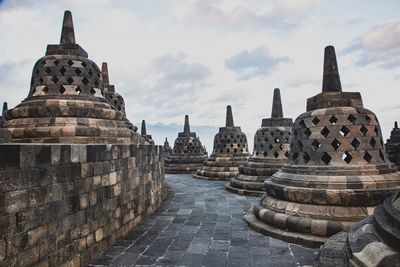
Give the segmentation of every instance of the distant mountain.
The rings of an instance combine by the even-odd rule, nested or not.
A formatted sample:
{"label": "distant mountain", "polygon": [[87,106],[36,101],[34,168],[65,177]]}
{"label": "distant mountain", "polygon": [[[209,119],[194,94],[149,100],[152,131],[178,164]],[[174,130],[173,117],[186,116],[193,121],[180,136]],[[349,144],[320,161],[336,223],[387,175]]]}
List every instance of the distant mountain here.
{"label": "distant mountain", "polygon": [[[175,123],[169,124],[164,124],[159,122],[152,124],[146,122],[147,133],[152,135],[152,137],[156,144],[163,145],[166,137],[168,138],[168,141],[171,147],[173,147],[175,139],[177,138],[178,132],[183,132],[183,125],[179,125]],[[190,128],[192,132],[194,131],[200,139],[203,145],[205,145],[208,153],[211,154],[213,147],[214,137],[220,128],[216,126],[202,125],[196,126],[191,124]],[[249,144],[249,150],[252,151],[253,147],[253,142],[254,134],[245,133],[247,137]],[[140,125],[140,123],[136,123],[136,125]]]}

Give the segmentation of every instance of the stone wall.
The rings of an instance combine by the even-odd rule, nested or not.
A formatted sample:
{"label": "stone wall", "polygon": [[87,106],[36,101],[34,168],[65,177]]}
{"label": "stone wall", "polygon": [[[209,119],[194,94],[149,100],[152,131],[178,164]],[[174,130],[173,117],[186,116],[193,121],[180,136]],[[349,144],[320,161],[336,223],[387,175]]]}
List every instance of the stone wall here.
{"label": "stone wall", "polygon": [[149,145],[72,145],[50,144],[1,144],[0,149],[0,266],[85,266],[92,258],[124,236],[158,207],[164,195],[164,172],[162,147]]}

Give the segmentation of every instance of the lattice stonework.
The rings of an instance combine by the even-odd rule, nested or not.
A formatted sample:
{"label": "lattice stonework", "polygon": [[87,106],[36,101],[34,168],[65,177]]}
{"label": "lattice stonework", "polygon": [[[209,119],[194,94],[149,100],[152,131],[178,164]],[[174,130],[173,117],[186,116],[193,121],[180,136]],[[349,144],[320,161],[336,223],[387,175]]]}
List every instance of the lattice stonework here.
{"label": "lattice stonework", "polygon": [[214,141],[214,148],[213,153],[217,154],[232,155],[232,156],[237,154],[248,153],[248,150],[247,139],[246,135],[240,132],[241,133],[229,134],[223,134],[225,133],[220,134],[220,133],[215,136]]}
{"label": "lattice stonework", "polygon": [[295,122],[293,126],[293,135],[296,137],[291,144],[291,148],[293,152],[289,160],[290,164],[301,165],[359,165],[384,163],[386,161],[380,127],[376,117],[372,112],[364,109],[360,112],[355,108],[347,108],[345,114],[342,110],[340,114],[328,115],[330,114],[320,115],[325,113],[320,110],[317,112],[308,112],[299,117]]}
{"label": "lattice stonework", "polygon": [[206,153],[204,148],[201,143],[198,137],[182,137],[176,139],[174,145],[173,153],[176,155],[203,155]]}
{"label": "lattice stonework", "polygon": [[286,129],[280,129],[276,127],[264,127],[259,129],[256,133],[254,140],[254,149],[252,157],[270,159],[287,159],[289,155],[290,147],[291,133]]}
{"label": "lattice stonework", "polygon": [[125,104],[123,98],[118,94],[114,92],[110,93],[106,93],[105,97],[116,109],[125,113]]}
{"label": "lattice stonework", "polygon": [[38,61],[35,65],[32,73],[31,86],[29,96],[48,95],[89,95],[102,98],[104,97],[103,86],[100,69],[90,60],[80,57],[78,61],[76,56],[70,56],[64,55],[60,56],[54,55],[56,56],[46,56]]}

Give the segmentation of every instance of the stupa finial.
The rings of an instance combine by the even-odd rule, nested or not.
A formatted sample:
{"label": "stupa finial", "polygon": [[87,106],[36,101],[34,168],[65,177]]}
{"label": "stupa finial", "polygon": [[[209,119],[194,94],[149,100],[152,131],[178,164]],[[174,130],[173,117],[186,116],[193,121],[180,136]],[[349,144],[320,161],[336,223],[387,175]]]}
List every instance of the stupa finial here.
{"label": "stupa finial", "polygon": [[273,103],[272,107],[271,118],[283,118],[283,113],[281,97],[279,88],[275,88],[274,90],[273,99]]}
{"label": "stupa finial", "polygon": [[335,52],[335,50],[333,46],[327,46],[326,48],[325,46],[324,59],[323,81],[322,90],[324,92],[341,92],[342,90],[340,79],[337,62]]}
{"label": "stupa finial", "polygon": [[397,129],[398,129],[398,122],[396,120],[394,123],[394,128]]}
{"label": "stupa finial", "polygon": [[145,120],[142,120],[141,129],[141,135],[143,136],[147,135],[146,126]]}
{"label": "stupa finial", "polygon": [[185,115],[184,128],[184,133],[190,133],[189,117],[188,115]]}
{"label": "stupa finial", "polygon": [[226,119],[226,126],[224,127],[234,127],[234,123],[233,118],[232,109],[230,105],[227,106]]}
{"label": "stupa finial", "polygon": [[105,62],[102,63],[102,68],[101,70],[103,82],[104,87],[108,87],[109,85],[109,79],[108,68],[108,64]]}
{"label": "stupa finial", "polygon": [[62,29],[60,43],[61,45],[66,44],[75,44],[75,38],[73,22],[72,17],[72,13],[68,10],[66,10],[64,14]]}
{"label": "stupa finial", "polygon": [[3,115],[5,111],[6,112],[8,109],[8,103],[7,102],[3,102],[3,106],[2,113]]}

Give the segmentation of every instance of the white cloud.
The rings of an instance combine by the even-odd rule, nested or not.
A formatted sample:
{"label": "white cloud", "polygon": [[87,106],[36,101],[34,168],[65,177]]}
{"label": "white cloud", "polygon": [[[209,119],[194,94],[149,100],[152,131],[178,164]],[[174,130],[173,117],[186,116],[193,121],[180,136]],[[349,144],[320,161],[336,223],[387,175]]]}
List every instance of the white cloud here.
{"label": "white cloud", "polygon": [[152,111],[152,116],[179,117],[183,114],[192,113],[196,107],[192,105],[201,94],[203,89],[208,86],[207,81],[211,73],[207,66],[198,62],[191,61],[187,54],[180,53],[164,55],[156,58],[152,61],[151,71],[144,76],[139,82],[134,95],[124,95],[129,100],[132,96],[132,102],[137,102],[137,97],[139,97],[141,103],[145,103]]}
{"label": "white cloud", "polygon": [[353,53],[358,54],[355,63],[359,66],[366,66],[372,64],[374,64],[380,67],[388,69],[400,67],[400,20],[393,21],[373,27],[362,36],[351,43],[351,44],[341,51],[344,54]]}
{"label": "white cloud", "polygon": [[289,62],[289,57],[273,56],[265,46],[259,46],[252,50],[243,50],[239,52],[231,57],[225,60],[225,67],[233,71],[238,74],[238,78],[246,80],[258,76],[265,76],[271,73],[276,70],[279,64]]}
{"label": "white cloud", "polygon": [[318,0],[303,0],[291,1],[287,0],[283,1],[271,1],[262,5],[250,5],[249,1],[237,0],[221,0],[203,1],[199,0],[194,2],[187,12],[184,16],[184,20],[196,25],[200,26],[205,24],[213,27],[213,29],[218,29],[234,31],[250,31],[250,32],[262,30],[283,31],[291,29],[305,22],[309,17],[309,11],[317,6]]}

